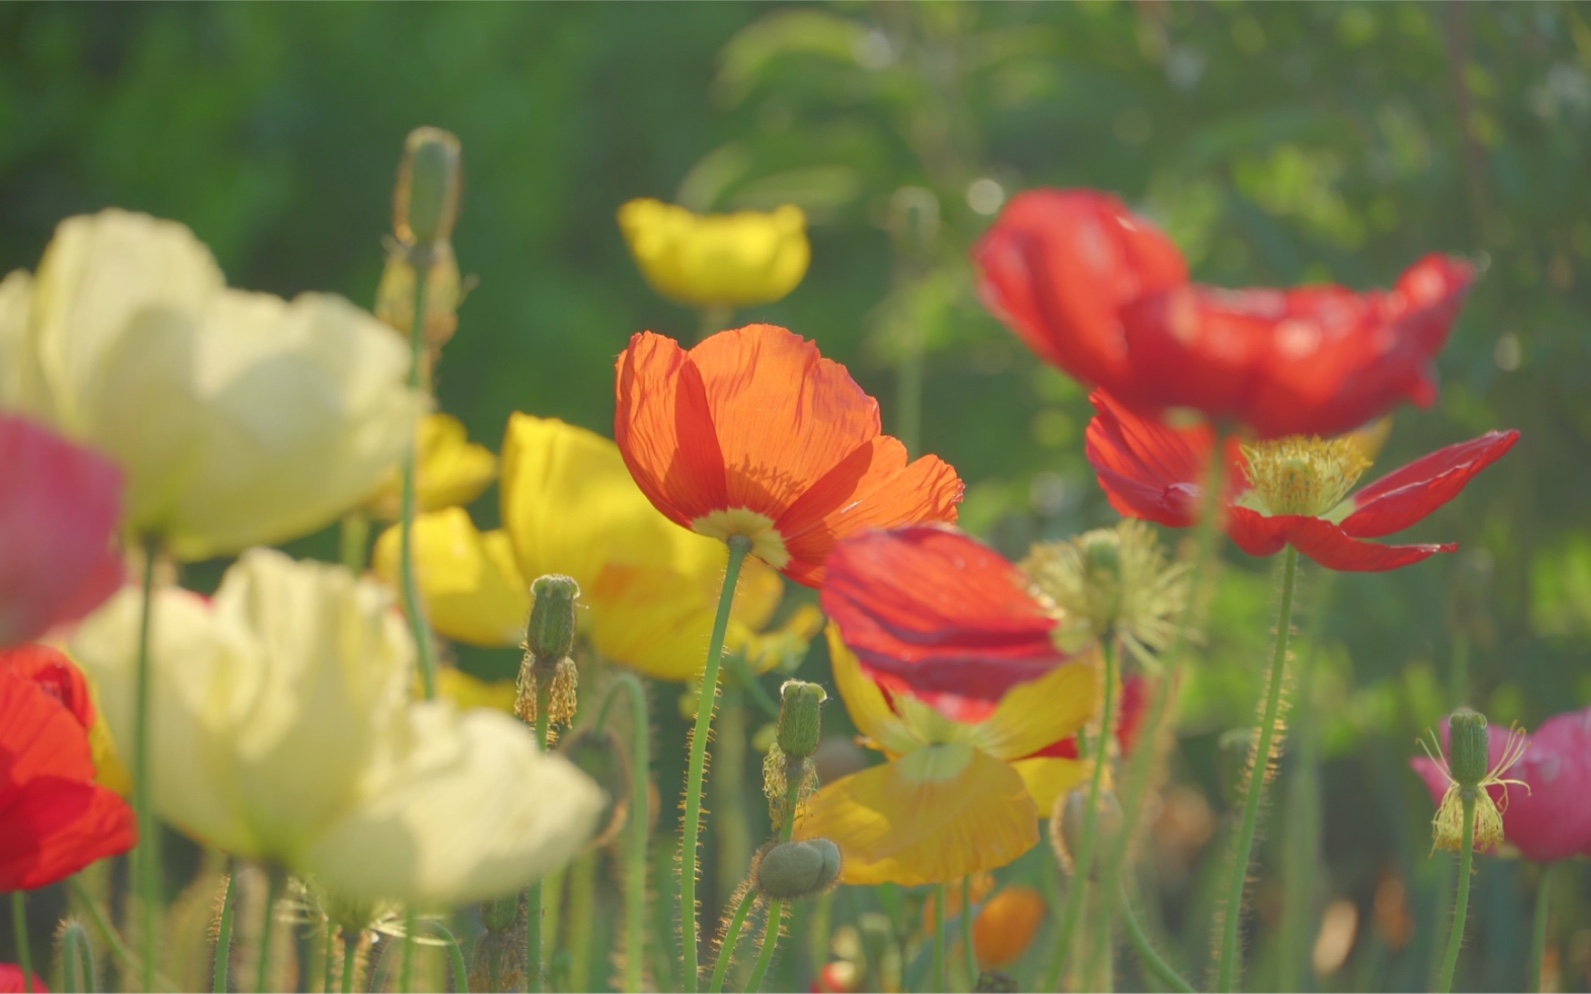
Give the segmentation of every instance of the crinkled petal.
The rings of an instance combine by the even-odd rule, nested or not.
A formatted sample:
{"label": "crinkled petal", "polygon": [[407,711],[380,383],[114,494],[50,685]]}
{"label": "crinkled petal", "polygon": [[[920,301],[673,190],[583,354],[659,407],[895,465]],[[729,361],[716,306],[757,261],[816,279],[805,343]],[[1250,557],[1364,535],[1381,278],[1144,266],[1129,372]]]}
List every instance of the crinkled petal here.
{"label": "crinkled petal", "polygon": [[1125,516],[1144,519],[1172,527],[1187,527],[1195,522],[1199,509],[1201,484],[1206,475],[1206,464],[1214,444],[1212,431],[1206,427],[1179,430],[1139,416],[1102,391],[1096,391],[1089,397],[1097,412],[1086,430],[1086,454],[1113,508]]}
{"label": "crinkled petal", "polygon": [[1352,497],[1354,509],[1341,523],[1344,533],[1359,538],[1376,538],[1395,533],[1421,520],[1457,496],[1474,476],[1508,452],[1518,440],[1518,431],[1492,431],[1476,439],[1446,447],[1411,463],[1378,480]]}
{"label": "crinkled petal", "polygon": [[1302,554],[1325,568],[1346,572],[1381,572],[1412,565],[1440,552],[1456,551],[1456,544],[1382,545],[1359,540],[1345,533],[1342,527],[1323,519],[1299,515],[1265,516],[1246,508],[1232,508],[1228,524],[1228,535],[1247,553],[1261,557],[1275,554],[1290,543]]}

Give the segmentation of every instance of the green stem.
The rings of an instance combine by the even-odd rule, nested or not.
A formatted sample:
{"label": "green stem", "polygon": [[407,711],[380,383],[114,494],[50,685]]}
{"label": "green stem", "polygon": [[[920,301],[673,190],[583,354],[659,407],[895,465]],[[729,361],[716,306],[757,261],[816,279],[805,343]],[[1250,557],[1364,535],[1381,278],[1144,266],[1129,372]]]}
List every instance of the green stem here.
{"label": "green stem", "polygon": [[[1214,561],[1221,520],[1227,467],[1225,461],[1217,455],[1206,469],[1200,514],[1194,535],[1195,552],[1190,567],[1190,588],[1171,640],[1161,655],[1161,673],[1154,684],[1132,755],[1127,762],[1121,791],[1117,794],[1122,810],[1121,830],[1108,842],[1100,880],[1120,879],[1157,758],[1161,730],[1168,717],[1190,642],[1189,635],[1200,625],[1203,587]],[[1224,451],[1224,439],[1217,437],[1213,451],[1218,454]],[[1055,969],[1056,982],[1044,989],[1056,990],[1060,971]]]}
{"label": "green stem", "polygon": [[1101,647],[1103,666],[1104,695],[1100,731],[1090,744],[1090,757],[1094,763],[1087,796],[1082,835],[1074,854],[1073,885],[1068,889],[1052,957],[1044,979],[1044,990],[1058,989],[1073,946],[1073,938],[1080,922],[1093,866],[1098,826],[1098,813],[1107,756],[1116,717],[1116,648],[1112,639],[1106,639]]}
{"label": "green stem", "polygon": [[748,886],[740,901],[726,929],[717,960],[708,988],[710,994],[721,992],[745,921],[758,896],[758,892],[754,887]]}
{"label": "green stem", "polygon": [[683,947],[682,952],[683,986],[687,994],[695,994],[699,985],[699,926],[696,896],[697,859],[701,822],[701,802],[708,741],[713,713],[717,700],[720,664],[730,611],[741,567],[750,546],[749,539],[736,534],[728,539],[728,562],[706,659],[699,702],[690,744],[688,775],[684,803],[680,867],[680,915]]}
{"label": "green stem", "polygon": [[152,731],[151,702],[153,677],[151,651],[154,575],[158,554],[158,540],[152,537],[144,542],[144,566],[141,582],[142,597],[136,669],[134,742],[133,801],[139,833],[139,842],[132,861],[135,890],[139,898],[142,957],[142,990],[154,990],[157,921],[159,916],[160,864],[158,848],[158,829],[153,808],[150,740]]}
{"label": "green stem", "polygon": [[717,898],[732,887],[731,881],[738,881],[751,861],[752,851],[751,831],[744,790],[748,732],[748,717],[743,696],[730,679],[730,686],[722,696],[714,734],[713,779],[710,789],[713,801],[713,838],[716,843],[716,893],[709,898],[709,907],[716,909],[728,901]]}
{"label": "green stem", "polygon": [[[540,991],[544,976],[543,926],[544,906],[544,892],[543,881],[539,879],[526,888],[526,951],[525,968],[527,992]],[[550,721],[550,686],[534,675],[537,686],[537,702],[534,728],[537,747],[547,752]]]}
{"label": "green stem", "polygon": [[416,945],[414,935],[417,919],[412,907],[406,907],[399,974],[399,990],[405,994],[409,994],[413,989],[413,982],[416,952]]}
{"label": "green stem", "polygon": [[1124,926],[1130,943],[1138,955],[1144,967],[1167,988],[1180,994],[1194,994],[1195,989],[1158,954],[1136,917],[1124,880],[1118,880],[1118,901]]}
{"label": "green stem", "polygon": [[96,981],[92,949],[86,929],[80,923],[73,921],[66,925],[61,933],[62,977],[65,989],[70,992],[90,992],[96,989]]}
{"label": "green stem", "polygon": [[629,695],[632,720],[631,793],[629,819],[629,848],[625,868],[625,945],[624,968],[625,990],[633,994],[642,990],[644,983],[644,955],[646,930],[648,850],[648,781],[650,765],[649,720],[646,696],[640,681],[632,674],[622,672],[609,692],[598,715],[596,727],[604,728],[609,708],[621,689]]}
{"label": "green stem", "polygon": [[34,989],[31,959],[31,950],[27,923],[24,892],[20,890],[12,891],[11,900],[15,943],[17,948],[18,964],[21,968],[23,989],[26,994],[32,994]]}
{"label": "green stem", "polygon": [[814,903],[814,907],[808,923],[807,938],[809,968],[813,976],[817,975],[827,963],[831,937],[831,926],[835,896],[835,891],[831,890],[818,897]]}
{"label": "green stem", "polygon": [[1472,871],[1474,816],[1477,788],[1464,788],[1461,797],[1463,820],[1456,902],[1452,927],[1442,972],[1437,989],[1442,994],[1450,993],[1465,929]]}
{"label": "green stem", "polygon": [[336,925],[328,919],[325,931],[323,954],[323,978],[322,990],[328,994],[332,991],[333,985],[336,981],[334,949],[337,941],[338,929]]}
{"label": "green stem", "polygon": [[1218,976],[1218,991],[1233,992],[1239,968],[1239,939],[1243,901],[1262,795],[1276,735],[1285,678],[1285,670],[1295,593],[1298,558],[1297,550],[1289,544],[1284,553],[1281,602],[1272,660],[1267,680],[1267,696],[1256,743],[1252,752],[1244,807],[1227,890]]}
{"label": "green stem", "polygon": [[937,884],[934,896],[932,972],[932,986],[934,991],[941,992],[948,990],[947,982],[948,970],[945,936],[945,906],[947,898],[947,885],[942,882]]}
{"label": "green stem", "polygon": [[283,891],[285,883],[285,872],[275,866],[267,868],[267,892],[262,917],[262,922],[259,942],[256,981],[256,991],[262,993],[271,989],[269,985],[270,957],[275,922],[274,911]]}
{"label": "green stem", "polygon": [[960,931],[967,974],[968,990],[976,988],[980,972],[974,937],[974,914],[971,887],[971,874],[962,878],[961,891]]}
{"label": "green stem", "polygon": [[1537,890],[1533,922],[1531,954],[1527,991],[1542,991],[1542,971],[1546,948],[1551,887],[1555,863],[1545,863],[1542,868]]}
{"label": "green stem", "polygon": [[783,915],[786,902],[779,899],[773,899],[770,903],[763,935],[761,948],[752,973],[747,982],[746,991],[750,994],[760,991],[765,976],[771,964],[783,924]]}
{"label": "green stem", "polygon": [[364,572],[367,562],[367,553],[370,519],[362,509],[357,509],[347,513],[341,520],[339,534],[339,548],[340,562],[353,573],[358,575]]}
{"label": "green stem", "polygon": [[569,891],[568,928],[570,959],[568,989],[574,991],[592,990],[589,978],[589,968],[594,929],[597,852],[588,851],[577,857],[569,872]]}
{"label": "green stem", "polygon": [[357,953],[359,945],[359,933],[351,933],[344,929],[340,935],[343,945],[343,952],[340,989],[343,994],[352,994],[354,985],[357,962]]}
{"label": "green stem", "polygon": [[215,994],[226,994],[228,987],[228,975],[233,925],[233,910],[231,896],[233,876],[229,873],[224,879],[213,969],[213,982],[212,989]]}
{"label": "green stem", "polygon": [[458,939],[448,927],[439,921],[427,920],[426,923],[435,929],[442,937],[448,950],[453,978],[453,989],[456,994],[469,994],[468,968]]}
{"label": "green stem", "polygon": [[[403,465],[400,522],[400,584],[403,610],[409,622],[415,643],[424,698],[430,700],[436,697],[436,667],[431,640],[431,634],[419,588],[413,560],[413,533],[417,507],[417,441],[418,425],[411,430]],[[408,387],[417,392],[421,389],[424,358],[424,335],[427,277],[416,265],[414,305],[410,337],[411,366]]]}
{"label": "green stem", "polygon": [[[137,954],[124,942],[78,876],[67,878],[67,886],[78,905],[94,925],[121,966],[123,977],[142,969],[142,964]],[[155,972],[156,986],[150,986],[147,990],[171,991],[176,989],[174,983],[162,974]]]}

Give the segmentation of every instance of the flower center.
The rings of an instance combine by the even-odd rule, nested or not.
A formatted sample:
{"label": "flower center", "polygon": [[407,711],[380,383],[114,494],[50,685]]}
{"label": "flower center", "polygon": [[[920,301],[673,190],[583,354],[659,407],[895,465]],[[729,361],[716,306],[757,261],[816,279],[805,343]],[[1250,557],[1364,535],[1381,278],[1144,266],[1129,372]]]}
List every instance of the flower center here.
{"label": "flower center", "polygon": [[1349,436],[1325,441],[1316,437],[1295,436],[1243,447],[1252,489],[1240,502],[1266,515],[1299,515],[1326,517],[1339,506],[1370,463],[1364,456],[1357,442]]}
{"label": "flower center", "polygon": [[741,535],[751,541],[750,553],[776,569],[782,569],[791,559],[781,534],[777,531],[773,520],[766,515],[744,508],[729,508],[715,510],[691,521],[691,530],[706,536],[726,541],[732,536]]}

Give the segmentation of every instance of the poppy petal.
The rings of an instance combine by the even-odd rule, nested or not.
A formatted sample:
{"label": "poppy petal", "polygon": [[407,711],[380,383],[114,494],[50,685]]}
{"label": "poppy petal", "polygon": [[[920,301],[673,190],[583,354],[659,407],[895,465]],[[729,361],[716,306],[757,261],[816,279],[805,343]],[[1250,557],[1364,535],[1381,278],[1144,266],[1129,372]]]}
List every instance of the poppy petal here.
{"label": "poppy petal", "polygon": [[1293,545],[1299,552],[1325,568],[1343,572],[1382,572],[1414,564],[1440,552],[1456,552],[1457,544],[1380,545],[1359,540],[1345,533],[1341,527],[1323,519],[1298,516],[1280,516],[1289,520],[1285,526],[1287,543]]}
{"label": "poppy petal", "polygon": [[856,656],[842,641],[838,628],[831,622],[825,631],[836,688],[856,729],[886,751],[897,754],[907,753],[923,745],[910,727],[891,706],[888,698],[878,684],[863,673]]}
{"label": "poppy petal", "polygon": [[889,882],[910,886],[948,881],[1009,864],[1038,843],[1038,811],[1021,777],[1008,765],[962,743],[924,747],[898,760],[845,776],[822,788],[803,808],[795,829],[796,839],[827,838],[839,845],[842,855],[842,881],[853,886]]}
{"label": "poppy petal", "polygon": [[675,340],[649,332],[637,333],[617,362],[615,440],[634,481],[654,506],[677,523],[689,527],[692,521],[729,504],[725,468],[702,373]]}
{"label": "poppy petal", "polygon": [[1354,510],[1341,523],[1342,529],[1351,536],[1363,538],[1381,537],[1401,530],[1421,520],[1457,496],[1475,475],[1508,452],[1518,440],[1519,433],[1513,430],[1504,432],[1492,431],[1478,438],[1443,448],[1394,471],[1353,496]]}
{"label": "poppy petal", "polygon": [[828,577],[821,593],[821,604],[866,669],[893,676],[915,691],[997,700],[1013,686],[1045,675],[1064,659],[1050,637],[1056,623],[1029,593],[1027,578],[1003,557],[958,531],[924,524],[890,531],[871,531],[839,543],[828,561]]}
{"label": "poppy petal", "polygon": [[1200,485],[1213,443],[1213,433],[1208,427],[1180,430],[1140,417],[1102,391],[1096,391],[1089,397],[1097,412],[1086,430],[1086,453],[1113,508],[1125,516],[1143,519],[1172,527],[1188,527],[1198,516]]}
{"label": "poppy petal", "polygon": [[1011,688],[1001,699],[991,715],[972,729],[971,743],[996,758],[1012,760],[1034,755],[1053,744],[1076,735],[1078,731],[1097,711],[1099,702],[1099,674],[1096,658],[1084,657],[1057,667],[1043,677]]}
{"label": "poppy petal", "polygon": [[1012,761],[1010,765],[1021,777],[1038,810],[1040,817],[1048,817],[1059,798],[1082,784],[1091,775],[1092,765],[1075,758],[1063,758],[1043,756]]}

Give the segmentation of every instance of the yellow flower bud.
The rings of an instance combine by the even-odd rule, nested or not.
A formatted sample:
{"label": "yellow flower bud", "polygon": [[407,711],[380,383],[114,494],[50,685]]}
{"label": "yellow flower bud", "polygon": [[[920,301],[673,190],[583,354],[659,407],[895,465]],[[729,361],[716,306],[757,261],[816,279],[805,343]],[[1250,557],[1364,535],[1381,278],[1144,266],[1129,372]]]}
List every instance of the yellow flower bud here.
{"label": "yellow flower bud", "polygon": [[810,248],[805,231],[805,216],[799,208],[788,204],[768,213],[746,211],[724,215],[697,215],[684,208],[649,199],[626,202],[617,216],[630,250],[647,281],[660,295],[684,305],[702,307],[737,307],[777,301],[791,292],[804,277],[810,260]]}

